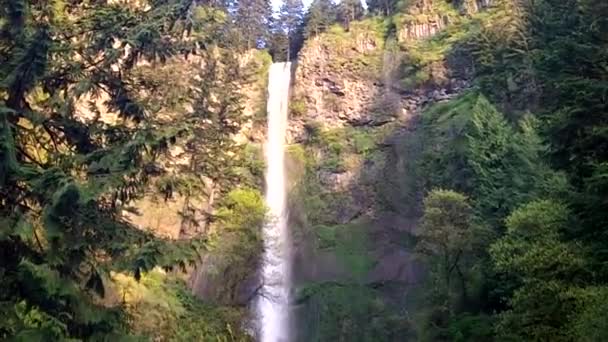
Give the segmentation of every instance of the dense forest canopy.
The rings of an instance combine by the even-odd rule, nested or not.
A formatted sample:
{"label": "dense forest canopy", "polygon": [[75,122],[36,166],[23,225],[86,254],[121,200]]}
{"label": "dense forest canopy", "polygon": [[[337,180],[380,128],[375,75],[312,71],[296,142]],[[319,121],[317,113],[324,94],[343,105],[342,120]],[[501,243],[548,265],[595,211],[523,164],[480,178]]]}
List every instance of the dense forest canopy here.
{"label": "dense forest canopy", "polygon": [[[449,87],[437,70],[443,68],[468,84],[454,97],[434,103],[426,100],[411,139],[423,139],[421,150],[411,161],[415,192],[423,195],[418,231],[412,247],[427,268],[420,308],[402,308],[398,315],[388,314],[383,307],[354,300],[376,290],[361,286],[344,290],[340,284],[328,284],[323,309],[343,323],[340,327],[323,325],[331,339],[386,341],[406,339],[437,341],[600,341],[608,339],[608,66],[608,3],[602,0],[373,0],[364,8],[358,0],[314,0],[306,10],[301,0],[285,0],[276,14],[267,0],[213,1],[152,0],[148,1],[55,1],[0,0],[0,305],[0,338],[26,341],[131,338],[170,340],[247,340],[245,307],[202,302],[192,296],[180,274],[200,263],[202,253],[212,250],[228,280],[219,296],[226,302],[235,301],[237,285],[257,264],[261,244],[259,231],[266,219],[261,193],[263,168],[258,152],[238,138],[246,126],[261,131],[266,111],[262,100],[251,116],[245,113],[246,98],[265,94],[265,69],[273,61],[295,60],[305,44],[330,37],[336,50],[357,33],[383,39],[382,48],[396,55],[400,95]],[[179,238],[161,237],[132,223],[127,216],[139,212],[134,203],[149,195],[161,201],[181,198]],[[339,155],[347,148],[371,156],[367,136],[330,134],[309,123],[309,145],[320,144],[330,159],[317,169],[340,169]],[[375,315],[374,328],[362,333],[351,316]],[[401,34],[405,27],[424,27],[441,27],[431,35]],[[289,115],[305,115],[304,101],[293,99]],[[359,59],[363,70],[373,69],[374,59]],[[139,306],[131,303],[135,292],[142,293]],[[303,291],[310,298],[321,286]],[[349,68],[348,60],[337,67]]]}
{"label": "dense forest canopy", "polygon": [[[248,76],[233,53],[253,38],[233,40],[235,28],[225,7],[198,4],[189,1],[149,2],[36,2],[11,0],[2,2],[0,50],[2,58],[0,98],[1,102],[0,173],[1,251],[2,319],[0,337],[27,340],[74,338],[87,339],[107,339],[110,335],[130,334],[123,304],[105,303],[107,285],[117,272],[126,272],[138,280],[156,266],[183,269],[197,261],[207,238],[202,232],[206,225],[193,217],[209,217],[199,198],[213,196],[208,190],[208,182],[225,194],[239,182],[245,185],[241,147],[236,145],[233,137],[245,121],[237,89]],[[186,239],[172,241],[135,228],[125,217],[133,202],[151,191],[165,200],[175,195],[187,197],[183,211]],[[237,212],[240,201],[251,199],[235,194],[229,207]],[[229,226],[238,220],[220,215],[217,219]],[[263,208],[257,192],[252,202]],[[249,225],[260,217],[248,216]]]}

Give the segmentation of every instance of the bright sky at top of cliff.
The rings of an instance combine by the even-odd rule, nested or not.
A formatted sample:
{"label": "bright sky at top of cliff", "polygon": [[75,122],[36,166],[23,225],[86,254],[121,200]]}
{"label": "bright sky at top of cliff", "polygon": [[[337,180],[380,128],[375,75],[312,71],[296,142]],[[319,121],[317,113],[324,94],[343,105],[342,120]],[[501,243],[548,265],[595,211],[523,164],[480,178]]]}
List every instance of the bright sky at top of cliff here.
{"label": "bright sky at top of cliff", "polygon": [[[279,10],[282,3],[282,0],[271,0],[274,12]],[[303,0],[305,10],[306,9],[310,6],[310,5],[313,0]],[[365,0],[361,0],[362,4],[365,7],[363,8],[367,8]],[[340,2],[341,1],[337,0],[336,2]]]}

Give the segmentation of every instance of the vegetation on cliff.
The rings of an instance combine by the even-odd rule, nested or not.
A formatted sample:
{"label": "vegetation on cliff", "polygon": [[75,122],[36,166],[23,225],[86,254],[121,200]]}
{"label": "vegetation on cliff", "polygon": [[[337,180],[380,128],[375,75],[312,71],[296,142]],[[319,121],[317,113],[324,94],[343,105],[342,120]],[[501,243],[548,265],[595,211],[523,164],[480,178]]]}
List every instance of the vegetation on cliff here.
{"label": "vegetation on cliff", "polygon": [[[262,246],[259,232],[266,219],[261,193],[263,165],[255,131],[264,123],[267,69],[272,60],[294,59],[298,52],[308,73],[295,80],[308,85],[296,84],[290,114],[298,142],[289,148],[294,170],[290,202],[296,247],[298,338],[307,341],[389,341],[410,339],[432,341],[600,341],[608,339],[606,247],[608,156],[607,152],[608,6],[603,0],[369,0],[367,14],[358,1],[314,0],[305,14],[301,0],[287,0],[274,18],[267,0],[198,3],[190,1],[88,2],[1,0],[0,19],[0,288],[0,340],[105,340],[114,339],[235,341],[251,339],[244,330],[250,293],[241,289],[255,269]],[[145,198],[160,203],[179,203],[179,230],[172,239],[134,225],[130,217],[144,214],[136,203]],[[182,274],[203,263],[197,274],[214,287],[198,289],[205,302],[190,294],[197,281]]]}
{"label": "vegetation on cliff", "polygon": [[[451,295],[429,297],[428,328],[421,327],[427,339],[468,340],[488,339],[505,340],[595,340],[605,329],[599,303],[605,294],[604,269],[598,266],[603,260],[600,238],[603,207],[597,196],[601,189],[603,155],[596,150],[603,143],[588,145],[584,142],[599,137],[593,133],[603,130],[603,123],[594,119],[606,116],[606,105],[589,104],[600,97],[605,71],[596,68],[605,45],[601,31],[605,24],[598,15],[607,8],[597,2],[585,1],[554,2],[544,1],[529,3],[497,1],[486,12],[471,16],[468,24],[449,28],[415,48],[434,52],[433,44],[445,44],[442,60],[449,65],[450,58],[463,52],[471,58],[474,90],[454,100],[433,106],[423,114],[423,134],[428,140],[420,165],[426,189],[449,188],[468,195],[475,215],[469,226],[478,232],[467,239],[470,252],[461,255],[469,265],[466,272],[459,273],[456,285],[437,280],[432,282],[437,289],[445,288],[458,294],[449,306],[445,302]],[[433,221],[426,217],[435,209],[426,203],[422,229]],[[598,315],[591,321],[586,321],[590,311]],[[437,270],[430,273],[446,277],[445,271]],[[436,197],[437,191],[431,191],[427,198]]]}
{"label": "vegetation on cliff", "polygon": [[[312,155],[320,156],[315,170],[304,182],[340,181],[349,178],[345,200],[343,191],[329,190],[326,201],[310,210],[309,219],[328,218],[321,225],[311,225],[322,248],[335,248],[346,230],[371,212],[359,210],[358,191],[371,198],[379,209],[405,213],[404,205],[394,201],[398,197],[412,203],[421,193],[426,198],[413,239],[416,250],[427,266],[428,275],[414,302],[400,303],[398,308],[410,312],[408,329],[419,340],[453,340],[457,341],[516,340],[555,341],[602,340],[606,322],[605,308],[606,278],[604,245],[606,157],[605,153],[606,101],[606,4],[591,0],[551,1],[420,1],[370,1],[370,15],[380,15],[372,19],[383,23],[380,51],[370,50],[384,57],[378,65],[386,72],[387,51],[397,43],[400,84],[383,81],[373,89],[380,94],[397,89],[406,103],[413,97],[422,113],[415,130],[405,133],[398,130],[366,148],[367,155],[389,161],[385,170],[401,170],[399,174],[376,173],[378,187],[366,188],[360,175],[368,173],[378,159],[366,159],[365,164],[347,164],[352,134],[336,137],[308,122],[306,140]],[[322,123],[325,114],[332,131],[366,132],[366,125],[353,125],[340,87],[366,78],[352,63],[370,52],[344,52],[341,48],[353,43],[354,33],[340,26],[328,27],[307,42],[302,53],[315,53],[309,46],[322,46],[326,55],[331,56],[323,66],[343,70],[344,77],[333,75],[331,81],[318,86],[338,97],[339,118],[330,118],[331,106],[313,106],[316,102],[308,99],[304,108]],[[336,322],[334,328],[354,319],[324,310],[314,314]],[[335,283],[311,286],[311,293],[319,294],[349,283],[343,278]],[[391,159],[390,151],[409,157],[407,168],[400,168],[400,159]],[[341,207],[354,208],[358,214],[342,223],[334,220],[350,212]],[[377,263],[370,249],[362,248],[357,252]],[[325,330],[326,336],[347,336],[347,331]],[[363,223],[363,234],[374,233],[375,225]],[[391,340],[381,332],[375,335],[375,340]],[[378,298],[385,299],[389,292],[381,290]],[[345,302],[334,303],[350,311]],[[315,77],[326,75],[321,67]],[[329,113],[315,113],[324,107]],[[371,215],[385,215],[373,209]],[[348,230],[349,238],[358,233]],[[319,190],[308,195],[318,197]]]}

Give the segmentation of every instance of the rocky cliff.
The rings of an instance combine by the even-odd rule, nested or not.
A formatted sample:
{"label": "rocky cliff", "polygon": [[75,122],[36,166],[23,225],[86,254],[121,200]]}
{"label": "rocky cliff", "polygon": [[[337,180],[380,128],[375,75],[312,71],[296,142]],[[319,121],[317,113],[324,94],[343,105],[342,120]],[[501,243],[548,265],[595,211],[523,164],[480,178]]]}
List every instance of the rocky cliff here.
{"label": "rocky cliff", "polygon": [[[420,112],[429,105],[453,98],[468,87],[471,70],[467,56],[456,53],[449,40],[436,34],[451,24],[489,5],[489,1],[466,1],[458,4],[426,0],[414,2],[408,14],[399,16],[391,23],[371,18],[351,24],[348,31],[336,26],[324,33],[307,41],[300,53],[295,74],[290,112],[290,171],[294,179],[290,190],[292,227],[294,238],[294,265],[298,308],[298,324],[302,325],[300,340],[329,340],[341,338],[363,341],[366,334],[379,340],[410,336],[409,321],[403,307],[412,314],[416,300],[416,287],[424,271],[412,250],[421,206],[421,188],[416,165],[424,142],[418,131]],[[380,332],[369,326],[370,315],[375,316],[379,327],[393,321]],[[351,330],[345,335],[344,324],[348,324]]]}

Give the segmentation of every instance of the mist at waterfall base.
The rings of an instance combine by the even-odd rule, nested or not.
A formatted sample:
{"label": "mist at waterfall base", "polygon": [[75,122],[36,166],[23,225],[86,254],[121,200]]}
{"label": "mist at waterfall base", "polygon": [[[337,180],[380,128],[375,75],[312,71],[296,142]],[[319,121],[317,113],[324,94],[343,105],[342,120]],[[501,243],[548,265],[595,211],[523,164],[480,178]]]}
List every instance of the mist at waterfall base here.
{"label": "mist at waterfall base", "polygon": [[266,189],[265,198],[269,211],[270,221],[263,228],[264,250],[261,268],[261,275],[262,285],[256,303],[257,326],[260,342],[286,342],[290,340],[289,328],[290,324],[289,309],[290,275],[290,264],[289,237],[287,223],[286,196],[284,154],[285,135],[287,123],[290,78],[291,74],[291,63],[274,63],[270,68],[269,74],[267,107],[268,117],[267,141],[265,151],[267,168],[266,173]]}

